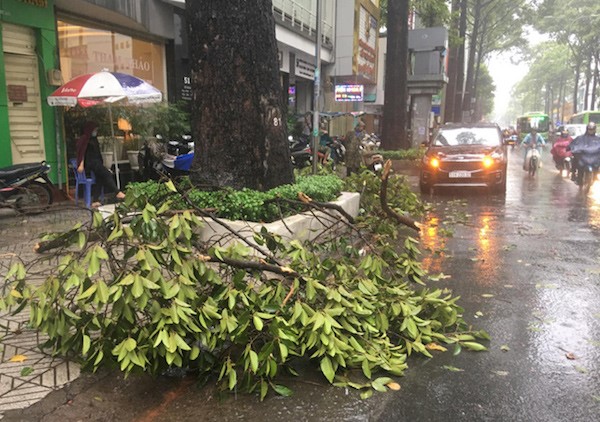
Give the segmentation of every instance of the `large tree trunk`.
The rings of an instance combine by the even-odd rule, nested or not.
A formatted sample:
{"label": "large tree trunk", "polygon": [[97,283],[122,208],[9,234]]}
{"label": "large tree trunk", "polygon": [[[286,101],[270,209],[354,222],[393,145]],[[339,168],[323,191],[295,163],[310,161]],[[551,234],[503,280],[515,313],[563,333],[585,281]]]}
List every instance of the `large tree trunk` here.
{"label": "large tree trunk", "polygon": [[[446,88],[444,114],[444,122],[454,122],[454,105],[456,93],[458,89],[457,84],[457,74],[458,62],[459,46],[450,46],[448,54],[448,83]],[[459,10],[460,0],[452,0],[452,10],[451,8],[452,17],[451,28],[458,28],[459,24]]]}
{"label": "large tree trunk", "polygon": [[467,68],[467,74],[463,104],[463,111],[468,112],[470,122],[472,120],[473,106],[472,99],[474,98],[473,94],[474,86],[474,79],[476,60],[476,54],[479,37],[482,7],[481,0],[476,0],[474,8],[474,17],[470,39],[469,46],[469,54]]}
{"label": "large tree trunk", "polygon": [[388,150],[408,149],[412,145],[406,135],[407,117],[407,107],[408,91],[407,87],[408,71],[408,32],[409,0],[389,0],[388,5],[387,48],[385,86],[384,113],[382,136],[382,148]]}
{"label": "large tree trunk", "polygon": [[467,25],[467,19],[468,7],[467,0],[461,0],[460,5],[459,35],[463,41],[459,48],[457,60],[456,88],[453,122],[462,122],[463,116],[462,116],[464,92],[464,81],[465,59],[465,45]]}
{"label": "large tree trunk", "polygon": [[283,110],[277,48],[271,0],[186,0],[191,61],[193,98],[192,103],[192,130],[196,144],[191,176],[194,185],[209,188],[229,186],[237,189],[245,187],[262,190],[293,182],[293,172],[287,140],[287,131]]}

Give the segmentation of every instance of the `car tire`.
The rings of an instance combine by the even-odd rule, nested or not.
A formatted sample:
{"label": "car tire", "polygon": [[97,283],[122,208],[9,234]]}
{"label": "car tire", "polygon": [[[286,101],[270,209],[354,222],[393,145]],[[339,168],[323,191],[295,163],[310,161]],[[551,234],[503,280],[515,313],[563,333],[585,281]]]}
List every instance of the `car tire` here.
{"label": "car tire", "polygon": [[493,193],[500,194],[505,194],[506,192],[507,182],[506,177],[506,173],[503,174],[503,179],[501,183],[497,185],[495,185],[493,189]]}
{"label": "car tire", "polygon": [[430,194],[432,189],[431,185],[421,182],[419,184],[420,192],[424,194]]}

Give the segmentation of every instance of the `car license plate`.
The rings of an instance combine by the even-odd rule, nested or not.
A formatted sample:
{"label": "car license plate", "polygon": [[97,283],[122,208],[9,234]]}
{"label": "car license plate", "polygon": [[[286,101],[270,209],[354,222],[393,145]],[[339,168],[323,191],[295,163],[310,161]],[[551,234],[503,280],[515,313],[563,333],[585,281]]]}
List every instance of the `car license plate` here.
{"label": "car license plate", "polygon": [[470,178],[471,176],[471,172],[467,171],[453,171],[449,172],[449,177],[452,178]]}

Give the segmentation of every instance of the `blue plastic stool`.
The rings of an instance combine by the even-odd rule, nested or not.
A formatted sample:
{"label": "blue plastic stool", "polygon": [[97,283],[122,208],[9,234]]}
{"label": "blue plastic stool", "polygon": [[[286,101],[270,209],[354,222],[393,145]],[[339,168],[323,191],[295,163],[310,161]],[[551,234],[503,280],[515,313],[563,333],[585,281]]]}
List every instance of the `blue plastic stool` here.
{"label": "blue plastic stool", "polygon": [[[84,201],[87,208],[90,208],[92,199],[91,196],[92,185],[96,184],[96,179],[95,175],[92,170],[89,177],[84,174],[77,171],[77,159],[70,159],[69,162],[73,170],[76,184],[75,189],[75,204],[78,205],[79,194],[79,190],[80,186],[84,185]],[[101,200],[104,196],[104,189],[102,186],[101,191]]]}

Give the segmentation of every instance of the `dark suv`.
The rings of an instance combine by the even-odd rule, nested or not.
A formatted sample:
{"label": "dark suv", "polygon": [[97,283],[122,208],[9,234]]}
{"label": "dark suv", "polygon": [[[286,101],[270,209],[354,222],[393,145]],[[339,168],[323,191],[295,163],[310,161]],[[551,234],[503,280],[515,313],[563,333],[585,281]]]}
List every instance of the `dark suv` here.
{"label": "dark suv", "polygon": [[504,193],[506,189],[507,157],[506,147],[500,129],[496,124],[486,123],[474,124],[446,124],[441,127],[428,147],[421,164],[420,181],[421,192],[430,192],[432,188],[448,186],[463,186],[486,187],[497,193]]}

